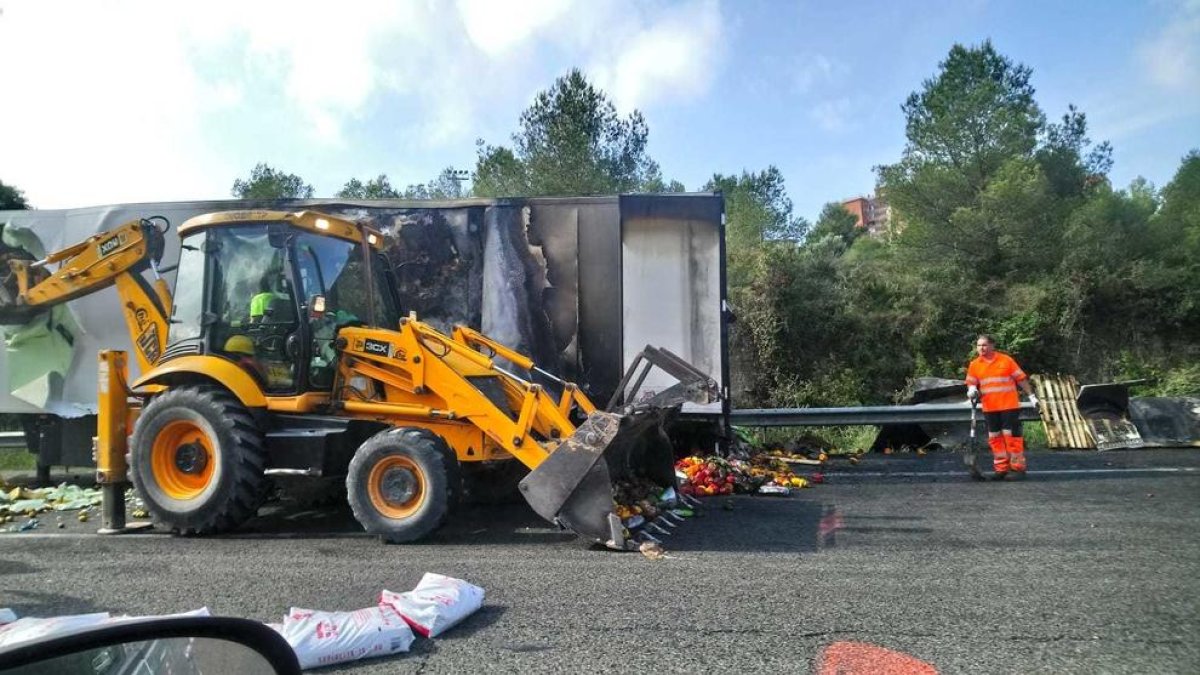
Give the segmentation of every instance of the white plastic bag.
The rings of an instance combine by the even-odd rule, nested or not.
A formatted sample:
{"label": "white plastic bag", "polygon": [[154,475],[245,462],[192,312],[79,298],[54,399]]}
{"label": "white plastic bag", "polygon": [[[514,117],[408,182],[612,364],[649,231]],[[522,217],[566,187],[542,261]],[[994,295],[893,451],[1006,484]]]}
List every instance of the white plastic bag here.
{"label": "white plastic bag", "polygon": [[133,616],[125,615],[110,617],[107,623],[115,623],[129,621],[149,620],[169,618],[196,617],[208,617],[212,615],[209,609],[205,606],[195,610],[171,614],[161,615],[153,615]]}
{"label": "white plastic bag", "polygon": [[47,636],[72,633],[85,628],[110,621],[110,615],[106,612],[43,618],[35,617],[25,617],[0,626],[0,648]]}
{"label": "white plastic bag", "polygon": [[292,608],[284,620],[281,633],[296,653],[302,670],[343,662],[389,655],[408,651],[415,638],[412,631],[401,616],[390,606],[381,605],[350,612],[331,612]]}
{"label": "white plastic bag", "polygon": [[396,593],[386,590],[381,591],[380,603],[393,606],[417,633],[425,637],[435,637],[464,619],[482,606],[484,599],[484,590],[463,580],[427,572],[412,592]]}
{"label": "white plastic bag", "polygon": [[113,616],[106,612],[48,617],[27,617],[0,624],[0,647],[10,646],[22,642],[52,635],[63,635],[101,624],[110,624],[149,619],[196,616],[212,616],[207,607],[196,610],[175,614],[164,615],[132,616],[125,615]]}

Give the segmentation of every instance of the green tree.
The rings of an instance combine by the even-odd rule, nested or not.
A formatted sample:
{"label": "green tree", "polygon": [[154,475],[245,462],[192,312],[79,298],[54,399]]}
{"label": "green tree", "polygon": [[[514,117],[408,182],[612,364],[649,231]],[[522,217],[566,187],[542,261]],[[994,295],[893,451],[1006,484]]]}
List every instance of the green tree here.
{"label": "green tree", "polygon": [[364,183],[358,179],[350,179],[336,195],[342,198],[363,199],[390,199],[435,200],[458,199],[464,197],[466,193],[462,186],[464,178],[463,173],[451,167],[447,167],[436,177],[427,183],[410,184],[402,192],[394,188],[385,173]]}
{"label": "green tree", "polygon": [[1183,257],[1190,258],[1193,264],[1200,260],[1200,256],[1191,255],[1200,251],[1200,150],[1193,150],[1184,157],[1180,167],[1170,183],[1164,187],[1161,193],[1162,205],[1157,217],[1167,229],[1170,238],[1186,245]]}
{"label": "green tree", "polygon": [[827,205],[806,238],[796,237],[781,176],[718,176],[706,187],[726,192],[730,298],[739,319],[733,327],[736,406],[835,405],[895,401],[916,376],[962,377],[974,333],[988,330],[1032,372],[1068,372],[1089,383],[1129,377],[1155,377],[1154,394],[1200,393],[1200,264],[1200,151],[1188,154],[1172,181],[1160,191],[1141,179],[1121,191],[1110,185],[1111,147],[1088,139],[1086,116],[1072,106],[1058,121],[1047,124],[1033,97],[1029,69],[1004,58],[988,43],[975,48],[954,47],[935,75],[905,102],[908,143],[897,163],[879,168],[880,188],[890,200],[899,234],[885,240],[857,236],[853,218],[837,204]]}
{"label": "green tree", "polygon": [[535,97],[534,103],[521,114],[519,130],[512,136],[512,148],[478,142],[476,168],[474,174],[474,193],[479,196],[505,196],[599,194],[631,192],[663,184],[658,166],[647,154],[648,126],[638,110],[622,118],[605,93],[593,86],[579,70],[573,69]]}
{"label": "green tree", "polygon": [[1053,191],[1061,197],[1080,197],[1086,190],[1100,183],[1112,167],[1111,146],[1108,142],[1093,146],[1087,135],[1086,116],[1070,104],[1060,123],[1047,125],[1044,139],[1037,153],[1037,158],[1045,173]]}
{"label": "green tree", "polygon": [[22,191],[13,186],[7,185],[0,181],[0,210],[17,210],[30,208],[24,196]]}
{"label": "green tree", "polygon": [[1160,258],[1162,271],[1170,273],[1179,297],[1171,311],[1163,314],[1193,346],[1192,353],[1200,351],[1194,337],[1200,333],[1200,232],[1200,150],[1192,150],[1183,160],[1175,176],[1163,189],[1161,195],[1161,207],[1151,220],[1150,225],[1152,240],[1158,243],[1162,254]]}
{"label": "green tree", "polygon": [[866,230],[858,225],[858,218],[847,210],[840,202],[830,202],[825,205],[816,222],[808,236],[809,241],[828,236],[833,236],[840,240],[848,247]]}
{"label": "green tree", "polygon": [[641,187],[641,191],[648,193],[682,193],[686,192],[686,187],[680,181],[672,180],[666,183],[660,176],[650,180]]}
{"label": "green tree", "polygon": [[260,163],[255,166],[248,180],[235,179],[232,189],[232,196],[245,199],[311,198],[314,193],[313,187],[297,175],[284,173],[273,168],[264,163]]}
{"label": "green tree", "polygon": [[879,168],[880,182],[892,206],[908,221],[948,223],[955,209],[973,204],[1002,166],[1015,157],[1032,157],[1045,117],[1034,99],[1034,89],[1029,82],[1032,70],[1001,56],[988,41],[979,47],[953,46],[946,60],[939,64],[939,75],[924,82],[921,91],[912,93],[901,108],[906,117],[906,145],[899,163]]}
{"label": "green tree", "polygon": [[741,347],[732,354],[733,387],[740,406],[770,405],[795,398],[786,393],[798,388],[793,376],[795,364],[792,358],[790,329],[796,325],[796,312],[804,310],[794,302],[792,291],[799,277],[798,243],[807,228],[807,222],[793,215],[793,205],[787,194],[782,173],[774,166],[759,172],[743,172],[740,176],[715,174],[703,189],[722,192],[725,199],[728,278],[730,300],[736,316],[732,340]]}
{"label": "green tree", "polygon": [[466,179],[465,172],[457,170],[452,167],[447,167],[436,177],[427,183],[410,185],[406,189],[403,194],[404,199],[440,200],[459,199],[467,196],[467,191],[462,184]]}
{"label": "green tree", "polygon": [[716,174],[707,182],[703,189],[707,191],[720,191],[724,194],[726,211],[726,238],[732,248],[752,247],[765,241],[783,241],[797,242],[802,239],[808,227],[807,221],[793,215],[793,204],[787,194],[784,177],[777,167],[771,166],[760,172],[743,171],[740,176]]}
{"label": "green tree", "polygon": [[351,178],[336,195],[340,198],[357,199],[392,199],[401,197],[400,193],[392,187],[388,178],[384,173],[364,183],[356,178]]}

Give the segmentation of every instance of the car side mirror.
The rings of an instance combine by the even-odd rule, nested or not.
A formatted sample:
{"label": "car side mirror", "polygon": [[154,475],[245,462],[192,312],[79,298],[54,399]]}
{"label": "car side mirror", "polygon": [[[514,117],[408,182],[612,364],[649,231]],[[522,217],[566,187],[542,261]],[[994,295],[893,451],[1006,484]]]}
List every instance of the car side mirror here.
{"label": "car side mirror", "polygon": [[241,673],[247,675],[295,675],[301,672],[296,654],[282,636],[262,623],[242,618],[199,616],[178,616],[118,620],[66,633],[53,633],[0,647],[0,675],[131,673]]}

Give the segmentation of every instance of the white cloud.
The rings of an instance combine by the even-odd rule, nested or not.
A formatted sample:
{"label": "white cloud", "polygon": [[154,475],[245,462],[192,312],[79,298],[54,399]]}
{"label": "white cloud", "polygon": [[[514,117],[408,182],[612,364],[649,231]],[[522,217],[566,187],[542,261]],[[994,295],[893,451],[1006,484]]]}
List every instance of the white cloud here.
{"label": "white cloud", "polygon": [[342,120],[355,115],[386,80],[373,51],[386,39],[401,39],[419,29],[421,16],[413,2],[344,3],[335,8],[327,3],[297,3],[278,0],[243,3],[221,0],[205,4],[206,12],[180,16],[185,40],[194,52],[241,49],[244,56],[243,68],[277,76],[284,94],[311,125],[314,140],[337,144],[342,142]]}
{"label": "white cloud", "polygon": [[572,0],[457,0],[457,5],[463,24],[472,43],[482,51],[493,57],[503,55],[524,42],[563,15],[573,4]]}
{"label": "white cloud", "polygon": [[[111,202],[146,194],[147,182],[155,194],[180,194],[170,186],[205,184],[207,180],[202,164],[174,161],[174,155],[202,157],[195,143],[197,117],[227,99],[229,95],[207,98],[207,87],[197,80],[176,45],[178,36],[172,28],[148,31],[145,25],[154,23],[156,11],[147,7],[144,24],[116,14],[111,6],[85,2],[67,9],[49,2],[6,5],[0,19],[0,63],[4,63],[7,95],[0,113],[0,174],[23,189],[34,206],[47,207]],[[55,197],[68,191],[62,186],[71,186],[71,204]],[[69,12],[71,21],[61,20]]]}
{"label": "white cloud", "polygon": [[701,95],[709,88],[723,52],[722,18],[717,0],[666,7],[632,0],[529,0],[518,2],[460,0],[457,6],[416,0],[356,3],[211,0],[201,5],[140,0],[108,3],[62,0],[0,3],[0,57],[9,94],[0,109],[0,179],[19,187],[39,209],[106,203],[225,197],[233,180],[259,160],[301,175],[328,194],[350,177],[392,173],[395,184],[424,180],[448,163],[447,154],[468,155],[477,136],[501,142],[530,95],[573,66],[581,66],[622,110]]}
{"label": "white cloud", "polygon": [[810,117],[822,129],[829,132],[839,132],[846,129],[851,125],[849,120],[852,110],[850,101],[847,97],[819,102],[809,113]]}
{"label": "white cloud", "polygon": [[[626,111],[662,102],[695,97],[706,92],[714,78],[724,51],[723,22],[719,5],[714,1],[678,6],[646,20],[643,26],[636,25],[639,18],[638,6],[620,7],[621,18],[615,17],[605,24],[603,35],[610,39],[609,47],[595,57],[588,69],[600,87],[608,91],[619,110]],[[621,26],[637,26],[621,34]]]}
{"label": "white cloud", "polygon": [[1200,94],[1200,1],[1194,0],[1186,3],[1181,3],[1177,12],[1168,18],[1168,23],[1156,37],[1142,46],[1140,56],[1149,78],[1153,83],[1171,92],[1194,95]]}
{"label": "white cloud", "polygon": [[278,111],[280,119],[301,118],[308,138],[297,138],[297,145],[340,142],[343,121],[356,113],[379,85],[380,77],[370,54],[376,36],[401,22],[403,12],[390,2],[334,12],[282,2],[237,3],[220,0],[202,6],[154,2],[116,3],[8,3],[0,17],[0,63],[6,63],[6,87],[22,96],[8,98],[0,113],[0,174],[23,189],[35,207],[53,207],[135,200],[225,196],[233,176],[244,170],[213,149],[214,139],[204,136],[222,121],[235,127],[250,107],[263,105],[264,93],[252,88],[270,81],[285,103]]}
{"label": "white cloud", "polygon": [[845,77],[849,70],[845,63],[831,59],[823,54],[810,54],[801,58],[795,73],[795,85],[798,92],[802,94],[808,93],[818,86],[833,84]]}

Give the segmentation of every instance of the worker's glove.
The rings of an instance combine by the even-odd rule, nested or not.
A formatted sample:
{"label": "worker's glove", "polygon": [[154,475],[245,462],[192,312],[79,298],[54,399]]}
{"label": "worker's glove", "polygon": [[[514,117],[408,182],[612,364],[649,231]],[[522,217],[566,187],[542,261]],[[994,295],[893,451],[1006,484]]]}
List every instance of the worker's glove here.
{"label": "worker's glove", "polygon": [[968,386],[967,393],[968,400],[973,404],[978,403],[980,398],[979,388],[975,386]]}
{"label": "worker's glove", "polygon": [[1028,398],[1030,403],[1032,403],[1036,409],[1040,409],[1040,401],[1035,394],[1029,394]]}

